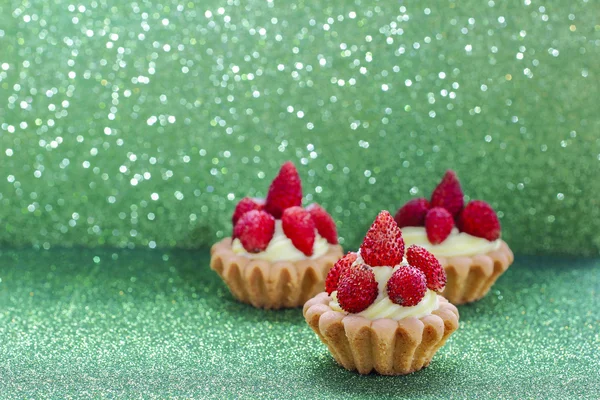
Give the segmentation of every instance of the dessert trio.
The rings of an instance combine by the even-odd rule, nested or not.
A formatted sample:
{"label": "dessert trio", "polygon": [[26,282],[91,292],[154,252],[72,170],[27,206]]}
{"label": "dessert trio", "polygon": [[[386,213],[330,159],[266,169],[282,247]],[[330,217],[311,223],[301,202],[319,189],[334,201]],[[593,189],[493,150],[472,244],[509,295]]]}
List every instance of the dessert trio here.
{"label": "dessert trio", "polygon": [[409,200],[393,216],[387,211],[381,211],[366,234],[359,249],[344,255],[338,240],[335,221],[317,202],[303,208],[301,179],[293,163],[286,162],[270,185],[266,199],[244,197],[237,205],[232,217],[233,235],[218,242],[211,249],[211,268],[219,274],[235,298],[258,308],[275,309],[303,306],[303,314],[307,323],[325,345],[340,366],[363,374],[402,375],[417,371],[429,365],[433,356],[459,326],[459,312],[455,306],[481,299],[515,258],[507,244],[502,240],[499,220],[493,208],[484,201],[474,200],[465,204],[459,180],[453,171],[447,171],[429,199],[421,198]]}

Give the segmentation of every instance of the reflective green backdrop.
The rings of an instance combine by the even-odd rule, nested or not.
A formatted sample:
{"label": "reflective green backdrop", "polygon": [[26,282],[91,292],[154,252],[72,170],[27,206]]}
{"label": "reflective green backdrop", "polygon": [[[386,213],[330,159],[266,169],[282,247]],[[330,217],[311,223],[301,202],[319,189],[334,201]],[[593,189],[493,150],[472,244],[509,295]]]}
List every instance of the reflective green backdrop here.
{"label": "reflective green backdrop", "polygon": [[418,1],[194,1],[23,1],[0,2],[0,225],[0,242],[6,245],[34,246],[205,247],[230,232],[229,217],[236,202],[245,195],[263,196],[280,163],[291,158],[299,167],[308,201],[321,202],[335,217],[346,246],[355,247],[379,209],[394,210],[413,196],[427,196],[446,168],[457,169],[468,197],[489,200],[502,217],[505,238],[518,253],[562,253],[596,255],[600,252],[600,121],[597,104],[600,57],[600,26],[594,1],[442,1],[429,4]]}
{"label": "reflective green backdrop", "polygon": [[[494,398],[598,398],[600,350],[600,260],[564,257],[600,255],[600,119],[598,115],[600,60],[599,4],[593,0],[452,1],[164,0],[0,0],[0,398]],[[514,264],[480,303],[460,307],[461,327],[436,356],[429,368],[407,377],[362,377],[338,368],[302,318],[300,309],[266,313],[236,302],[208,265],[208,246],[230,232],[230,215],[237,201],[246,195],[263,197],[281,162],[294,160],[303,179],[306,202],[318,201],[334,215],[346,249],[355,249],[379,209],[395,210],[413,196],[428,196],[447,167],[459,172],[467,197],[487,200],[500,212],[504,237],[518,256]]]}

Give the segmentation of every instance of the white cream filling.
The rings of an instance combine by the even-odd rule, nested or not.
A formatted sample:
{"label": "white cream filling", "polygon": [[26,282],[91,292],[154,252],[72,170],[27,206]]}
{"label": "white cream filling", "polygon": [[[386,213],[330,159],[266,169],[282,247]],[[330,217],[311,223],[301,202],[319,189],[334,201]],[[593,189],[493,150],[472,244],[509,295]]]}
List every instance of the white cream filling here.
{"label": "white cream filling", "polygon": [[[405,260],[402,263],[394,267],[388,266],[376,267],[372,267],[378,286],[378,295],[374,302],[367,308],[361,312],[353,315],[359,315],[372,320],[387,318],[395,320],[399,320],[410,317],[419,318],[428,315],[439,308],[439,302],[437,293],[428,289],[423,299],[417,305],[408,307],[398,305],[392,302],[387,295],[387,282],[394,272],[398,269],[408,265]],[[340,306],[337,299],[337,290],[331,294],[332,299],[329,304],[332,310],[336,311],[345,312]],[[353,266],[364,262],[359,255]]]}
{"label": "white cream filling", "polygon": [[496,250],[500,247],[501,240],[489,241],[483,238],[476,237],[466,233],[458,231],[455,227],[446,240],[439,244],[433,244],[429,242],[426,232],[424,227],[405,227],[401,228],[405,246],[416,245],[422,246],[437,257],[470,256],[487,253]]}
{"label": "white cream filling", "polygon": [[234,239],[232,243],[232,249],[235,254],[243,255],[249,258],[274,262],[279,261],[298,261],[306,259],[314,259],[323,255],[328,251],[329,245],[326,239],[322,237],[315,231],[315,241],[313,247],[313,252],[312,256],[308,257],[294,246],[291,240],[284,234],[281,220],[276,220],[274,236],[264,251],[259,253],[250,253],[245,250],[238,238]]}

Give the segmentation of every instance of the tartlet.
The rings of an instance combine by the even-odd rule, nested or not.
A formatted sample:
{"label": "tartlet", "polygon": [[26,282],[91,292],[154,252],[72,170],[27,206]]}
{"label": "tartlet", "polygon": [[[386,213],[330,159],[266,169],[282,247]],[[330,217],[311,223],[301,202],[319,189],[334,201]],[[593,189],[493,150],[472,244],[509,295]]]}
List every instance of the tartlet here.
{"label": "tartlet", "polygon": [[317,295],[304,305],[303,314],[307,323],[327,347],[337,363],[348,370],[355,370],[362,374],[374,372],[384,375],[405,375],[427,367],[438,350],[458,327],[459,314],[457,308],[437,293],[443,289],[446,278],[444,270],[436,259],[423,248],[416,246],[409,248],[405,259],[401,232],[388,211],[384,211],[377,217],[366,236],[358,253],[350,253],[340,259],[329,273],[326,282],[326,291]]}
{"label": "tartlet", "polygon": [[258,308],[273,309],[298,307],[303,305],[308,299],[323,290],[325,277],[336,261],[343,255],[342,248],[338,243],[335,223],[329,214],[318,204],[312,204],[305,208],[300,207],[302,199],[301,181],[295,167],[290,161],[281,166],[280,172],[271,184],[266,200],[247,198],[242,199],[237,205],[232,218],[234,228],[232,237],[226,237],[212,246],[210,266],[224,281],[235,298]]}
{"label": "tartlet", "polygon": [[447,273],[446,287],[442,294],[451,302],[458,305],[479,300],[487,294],[494,283],[508,268],[514,262],[514,256],[508,245],[501,238],[501,228],[497,215],[490,205],[480,200],[472,200],[464,206],[463,193],[455,171],[448,170],[433,193],[430,201],[423,198],[412,199],[397,211],[395,219],[403,231],[405,243],[409,245],[414,244],[424,247],[436,256]]}

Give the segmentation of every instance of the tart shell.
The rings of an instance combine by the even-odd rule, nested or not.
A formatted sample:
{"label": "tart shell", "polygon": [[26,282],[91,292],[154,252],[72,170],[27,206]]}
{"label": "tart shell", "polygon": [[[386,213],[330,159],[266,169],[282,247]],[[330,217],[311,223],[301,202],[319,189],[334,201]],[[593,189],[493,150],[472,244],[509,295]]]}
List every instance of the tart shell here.
{"label": "tart shell", "polygon": [[467,257],[455,256],[457,257],[437,257],[447,274],[447,280],[445,288],[442,295],[452,303],[458,305],[476,301],[480,299],[486,295],[499,276],[505,272],[514,260],[514,255],[506,243],[502,240],[498,249],[484,254]]}
{"label": "tart shell", "polygon": [[429,365],[433,356],[458,327],[459,314],[457,308],[440,295],[439,300],[439,308],[428,315],[420,318],[410,317],[398,321],[387,318],[371,320],[364,317],[333,310],[329,305],[331,297],[324,291],[304,304],[303,314],[308,324],[328,348],[336,362],[348,370],[355,370],[362,374],[368,374],[374,371],[382,375],[405,375],[419,370]]}
{"label": "tart shell", "polygon": [[251,304],[255,307],[269,309],[290,308],[302,306],[307,300],[324,290],[324,282],[328,272],[339,258],[343,257],[343,251],[340,245],[329,245],[328,251],[323,255],[314,259],[309,259],[297,261],[283,261],[273,262],[251,258],[234,253],[232,249],[232,239],[228,237],[213,245],[211,249],[211,257],[210,268],[217,272],[229,288],[233,296],[242,302]]}

